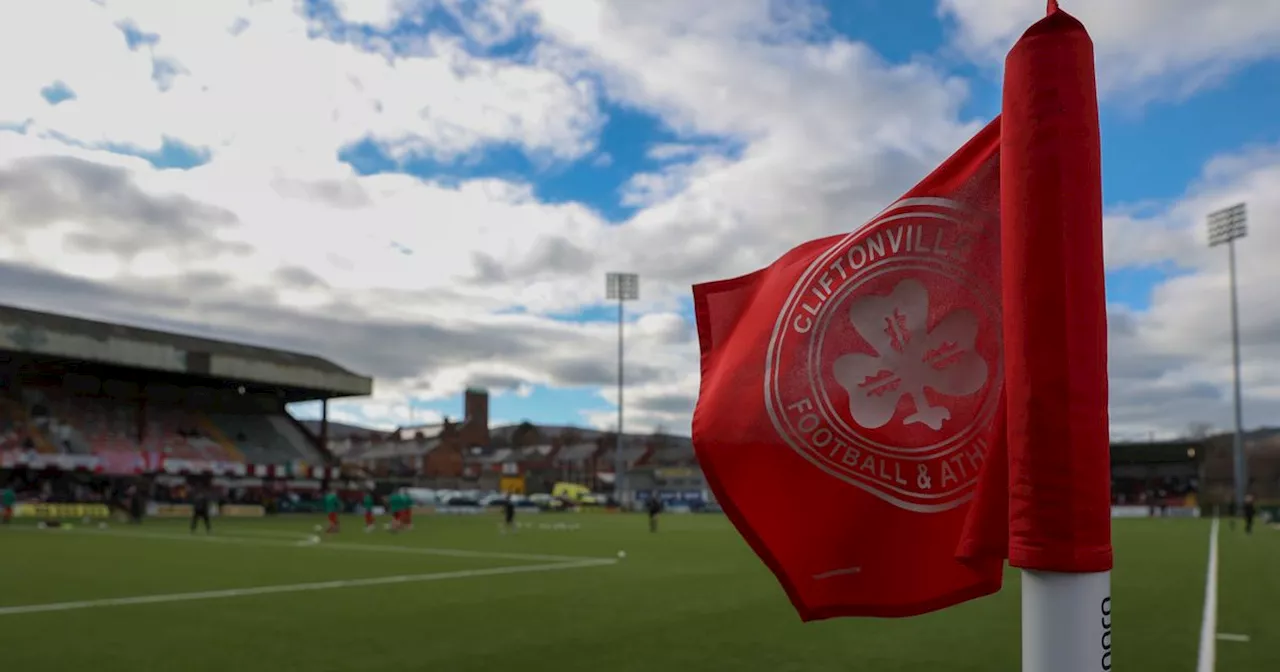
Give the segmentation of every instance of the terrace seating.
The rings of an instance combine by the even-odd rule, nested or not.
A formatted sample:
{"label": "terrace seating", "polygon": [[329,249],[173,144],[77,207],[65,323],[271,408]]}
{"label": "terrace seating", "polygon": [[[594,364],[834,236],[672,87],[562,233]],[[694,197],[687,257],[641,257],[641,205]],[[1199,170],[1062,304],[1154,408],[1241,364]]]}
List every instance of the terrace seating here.
{"label": "terrace seating", "polygon": [[[152,451],[176,458],[209,461],[243,461],[244,457],[234,446],[210,428],[201,413],[180,408],[164,406],[149,406],[143,411],[132,403],[106,397],[65,395],[54,392],[30,392],[28,397],[35,423],[45,431],[51,441],[63,452],[84,454],[106,452]],[[139,429],[143,430],[143,440],[138,439]]]}
{"label": "terrace seating", "polygon": [[29,436],[28,420],[21,405],[9,399],[0,399],[0,451],[19,450],[24,448]]}
{"label": "terrace seating", "polygon": [[216,429],[241,452],[250,463],[261,464],[282,464],[299,459],[312,464],[319,464],[323,461],[302,431],[286,417],[261,413],[233,413],[219,412],[206,414],[212,426]]}

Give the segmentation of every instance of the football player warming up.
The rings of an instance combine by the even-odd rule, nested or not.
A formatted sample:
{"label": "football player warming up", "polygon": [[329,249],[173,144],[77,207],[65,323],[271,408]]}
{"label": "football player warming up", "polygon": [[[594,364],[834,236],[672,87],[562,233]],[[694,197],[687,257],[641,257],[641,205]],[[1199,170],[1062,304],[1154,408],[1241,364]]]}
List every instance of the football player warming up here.
{"label": "football player warming up", "polygon": [[326,533],[335,534],[340,531],[339,514],[341,508],[341,504],[338,495],[333,490],[326,490],[323,500],[325,513],[327,514],[328,526]]}

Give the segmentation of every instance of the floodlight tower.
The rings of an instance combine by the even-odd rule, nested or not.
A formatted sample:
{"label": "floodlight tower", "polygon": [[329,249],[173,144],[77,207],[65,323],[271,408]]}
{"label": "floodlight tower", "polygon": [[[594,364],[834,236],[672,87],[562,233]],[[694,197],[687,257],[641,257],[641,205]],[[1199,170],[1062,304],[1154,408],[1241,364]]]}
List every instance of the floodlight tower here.
{"label": "floodlight tower", "polygon": [[618,301],[618,350],[617,429],[615,451],[615,494],[621,507],[629,504],[629,498],[625,486],[625,476],[626,466],[623,454],[624,409],[623,404],[624,368],[624,306],[626,301],[639,299],[639,281],[638,274],[632,273],[610,272],[606,275],[606,289],[607,299]]}
{"label": "floodlight tower", "polygon": [[1247,233],[1246,203],[1239,203],[1232,206],[1210,213],[1208,217],[1209,245],[1213,247],[1222,244],[1227,244],[1229,258],[1231,325],[1234,383],[1234,421],[1235,427],[1233,448],[1236,512],[1241,511],[1248,484],[1247,477],[1247,466],[1244,453],[1243,442],[1240,359],[1235,241],[1244,238]]}

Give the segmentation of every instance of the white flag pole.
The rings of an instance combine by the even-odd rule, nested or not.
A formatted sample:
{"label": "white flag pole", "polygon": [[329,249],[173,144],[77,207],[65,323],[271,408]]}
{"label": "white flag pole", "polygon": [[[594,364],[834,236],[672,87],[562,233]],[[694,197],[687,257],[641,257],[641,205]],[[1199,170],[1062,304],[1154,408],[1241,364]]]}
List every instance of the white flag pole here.
{"label": "white flag pole", "polygon": [[1022,672],[1107,672],[1112,669],[1111,652],[1111,628],[1112,618],[1110,582],[1110,572],[1079,574],[1071,574],[1023,570],[1021,582],[1022,592]]}

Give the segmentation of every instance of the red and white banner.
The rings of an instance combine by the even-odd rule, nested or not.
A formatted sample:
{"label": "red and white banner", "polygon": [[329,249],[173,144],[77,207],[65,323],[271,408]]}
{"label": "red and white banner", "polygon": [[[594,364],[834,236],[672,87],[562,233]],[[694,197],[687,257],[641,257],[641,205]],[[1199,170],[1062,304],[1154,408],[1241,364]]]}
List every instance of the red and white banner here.
{"label": "red and white banner", "polygon": [[147,467],[146,457],[142,453],[136,452],[107,450],[97,452],[98,463],[94,470],[98,473],[110,475],[132,475],[144,473]]}
{"label": "red and white banner", "polygon": [[104,450],[92,455],[47,454],[30,451],[0,451],[0,468],[58,469],[64,471],[89,471],[105,475],[122,476],[150,473],[160,473],[176,475],[207,475],[236,477],[253,476],[259,478],[310,478],[320,480],[340,478],[340,469],[336,467],[301,467],[297,464],[263,465],[251,465],[239,462],[195,460],[168,457],[162,453],[154,451],[135,452],[114,450]]}
{"label": "red and white banner", "polygon": [[340,478],[340,468],[334,467],[304,467],[300,468],[295,464],[285,464],[269,465],[260,464],[251,466],[248,474],[261,478],[311,478],[320,480]]}
{"label": "red and white banner", "polygon": [[163,472],[173,474],[205,474],[242,476],[247,474],[247,464],[236,462],[208,461],[166,458],[163,465]]}
{"label": "red and white banner", "polygon": [[87,455],[45,454],[30,452],[13,454],[5,466],[11,467],[25,467],[31,469],[55,469],[65,471],[95,471],[100,460],[96,456]]}

